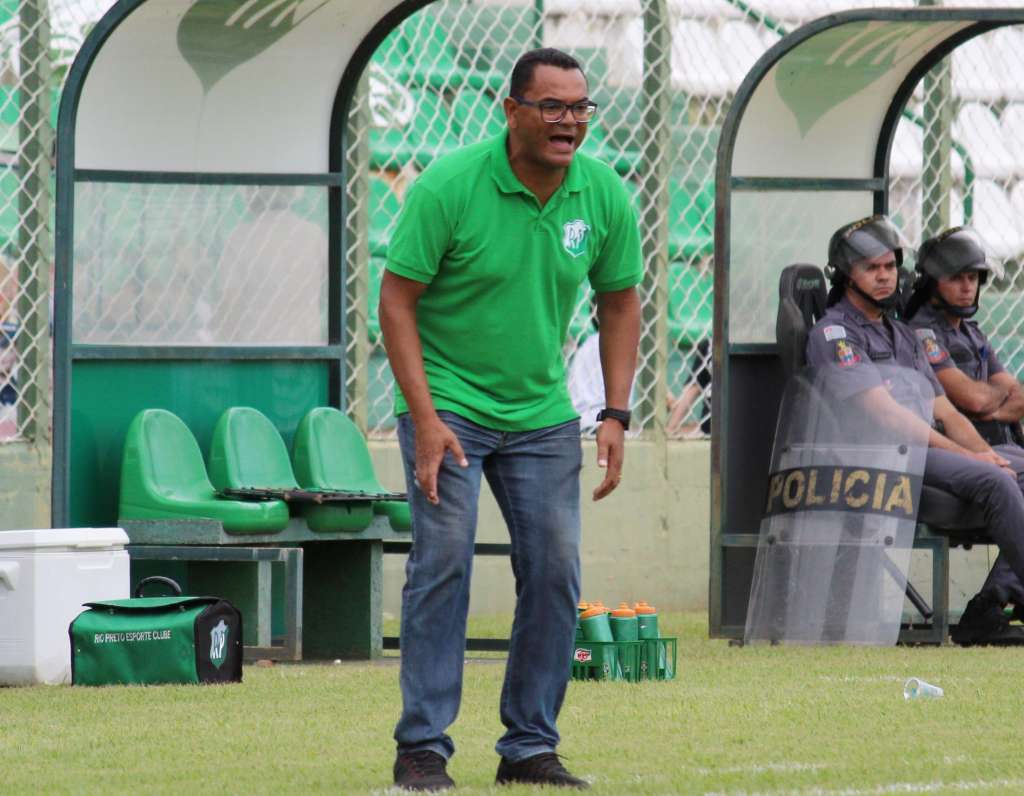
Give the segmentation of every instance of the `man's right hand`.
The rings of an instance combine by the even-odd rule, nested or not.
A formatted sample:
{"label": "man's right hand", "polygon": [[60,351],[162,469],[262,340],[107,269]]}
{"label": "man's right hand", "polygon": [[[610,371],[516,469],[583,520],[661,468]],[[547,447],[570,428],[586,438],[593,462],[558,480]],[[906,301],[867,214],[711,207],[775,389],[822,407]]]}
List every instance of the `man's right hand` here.
{"label": "man's right hand", "polygon": [[1001,456],[993,450],[977,452],[968,452],[967,455],[976,460],[997,466],[1003,468],[1010,469],[1010,461]]}
{"label": "man's right hand", "polygon": [[469,463],[455,434],[436,414],[431,420],[414,422],[415,431],[416,465],[415,469],[416,485],[426,496],[429,502],[435,505],[440,503],[437,491],[437,476],[446,451],[450,451],[460,467],[468,467]]}

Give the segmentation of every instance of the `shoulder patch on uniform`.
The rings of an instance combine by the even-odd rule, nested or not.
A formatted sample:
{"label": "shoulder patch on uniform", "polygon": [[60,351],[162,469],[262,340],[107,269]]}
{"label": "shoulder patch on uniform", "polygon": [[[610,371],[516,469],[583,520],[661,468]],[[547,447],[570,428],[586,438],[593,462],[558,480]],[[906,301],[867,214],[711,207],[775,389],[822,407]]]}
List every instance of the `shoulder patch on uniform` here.
{"label": "shoulder patch on uniform", "polygon": [[928,361],[932,364],[938,364],[946,360],[950,354],[942,347],[938,343],[933,334],[931,337],[922,338],[922,341]]}
{"label": "shoulder patch on uniform", "polygon": [[862,360],[848,343],[841,339],[836,342],[835,348],[836,360],[840,367],[852,367]]}
{"label": "shoulder patch on uniform", "polygon": [[919,327],[914,329],[918,338],[923,341],[927,339],[935,339],[936,337],[934,330],[927,327]]}
{"label": "shoulder patch on uniform", "polygon": [[845,339],[847,337],[845,327],[838,325],[830,325],[825,327],[823,331],[826,341],[829,341],[841,339]]}

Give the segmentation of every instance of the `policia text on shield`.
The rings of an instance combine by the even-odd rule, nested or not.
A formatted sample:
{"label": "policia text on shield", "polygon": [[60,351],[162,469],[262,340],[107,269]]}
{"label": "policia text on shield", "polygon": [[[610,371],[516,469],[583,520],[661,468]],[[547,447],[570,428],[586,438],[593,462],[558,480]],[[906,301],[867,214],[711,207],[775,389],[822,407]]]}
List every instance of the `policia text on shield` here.
{"label": "policia text on shield", "polygon": [[[886,428],[905,424],[921,426],[934,420],[942,423],[943,432],[928,428],[928,450],[922,480],[981,506],[991,538],[995,539],[1007,567],[1020,579],[1024,579],[1024,498],[1021,476],[1024,471],[1024,455],[1003,445],[991,446],[949,400],[934,372],[925,346],[911,328],[891,316],[897,308],[898,285],[897,268],[902,262],[904,245],[892,224],[884,216],[876,216],[845,226],[836,232],[829,245],[829,276],[832,283],[826,316],[811,330],[806,347],[810,366],[831,368],[830,387],[837,405],[854,400]],[[921,418],[907,407],[907,399],[879,377],[879,362],[916,370],[928,379],[934,391],[933,417]],[[971,642],[1002,639],[969,636]]]}
{"label": "policia text on shield", "polygon": [[805,511],[822,510],[837,510],[882,514],[895,514],[912,520],[917,515],[915,497],[920,491],[920,479],[908,474],[875,468],[861,467],[815,466],[796,468],[772,474],[769,484],[769,492],[764,514],[768,516],[798,509]]}

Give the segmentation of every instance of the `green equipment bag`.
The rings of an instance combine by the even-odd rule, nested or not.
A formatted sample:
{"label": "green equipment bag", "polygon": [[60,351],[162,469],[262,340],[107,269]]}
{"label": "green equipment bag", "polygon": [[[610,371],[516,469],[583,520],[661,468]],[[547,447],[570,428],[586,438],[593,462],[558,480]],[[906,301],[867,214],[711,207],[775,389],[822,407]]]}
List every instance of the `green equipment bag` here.
{"label": "green equipment bag", "polygon": [[[97,601],[84,604],[88,609],[77,616],[70,625],[72,685],[217,683],[240,682],[242,678],[243,643],[241,614],[230,602],[214,597],[181,596],[180,587],[171,579],[155,576],[140,581],[133,599]],[[171,585],[176,595],[167,597],[141,597],[143,588],[152,581]]]}

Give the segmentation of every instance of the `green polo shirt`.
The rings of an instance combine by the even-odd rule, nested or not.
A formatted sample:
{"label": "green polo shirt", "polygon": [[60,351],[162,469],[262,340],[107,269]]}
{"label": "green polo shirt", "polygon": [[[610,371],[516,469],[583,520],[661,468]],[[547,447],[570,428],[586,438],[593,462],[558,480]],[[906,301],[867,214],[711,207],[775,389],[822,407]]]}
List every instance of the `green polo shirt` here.
{"label": "green polo shirt", "polygon": [[[585,278],[598,293],[637,286],[643,276],[638,227],[629,196],[617,174],[607,165],[577,152],[562,185],[543,207],[513,173],[506,154],[505,134],[462,149],[433,163],[410,188],[395,232],[388,246],[388,271],[428,285],[416,308],[426,374],[434,406],[498,431],[526,431],[563,423],[577,416],[568,395],[562,351],[579,287]],[[402,394],[396,389],[396,415],[408,410]]]}

